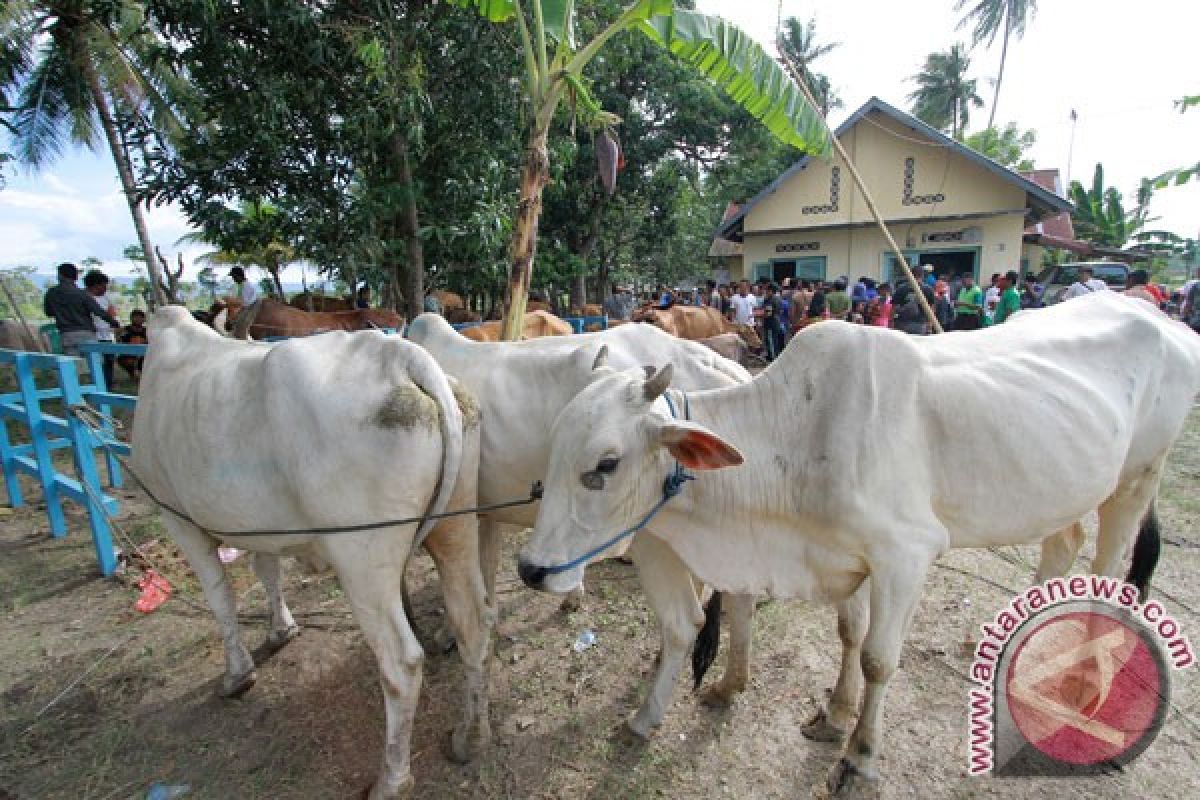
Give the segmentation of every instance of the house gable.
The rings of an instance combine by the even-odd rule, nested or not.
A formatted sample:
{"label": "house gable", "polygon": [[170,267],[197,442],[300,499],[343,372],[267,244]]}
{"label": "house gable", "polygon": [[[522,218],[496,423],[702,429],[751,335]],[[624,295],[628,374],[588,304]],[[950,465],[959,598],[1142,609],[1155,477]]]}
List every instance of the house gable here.
{"label": "house gable", "polygon": [[[911,220],[932,217],[960,217],[1006,213],[1025,213],[1026,191],[965,157],[957,148],[941,143],[877,110],[870,110],[839,136],[870,189],[881,213],[889,220]],[[829,160],[804,159],[745,215],[743,222],[745,234],[866,223],[873,220],[844,163],[836,156]]]}

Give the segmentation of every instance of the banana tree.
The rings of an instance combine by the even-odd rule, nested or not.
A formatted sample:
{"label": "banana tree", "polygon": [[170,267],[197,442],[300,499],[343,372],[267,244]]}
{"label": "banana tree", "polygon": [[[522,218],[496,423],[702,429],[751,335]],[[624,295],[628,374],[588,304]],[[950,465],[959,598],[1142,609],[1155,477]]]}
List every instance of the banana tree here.
{"label": "banana tree", "polygon": [[600,131],[601,172],[606,184],[611,185],[617,160],[613,127],[619,120],[599,107],[585,84],[584,71],[611,38],[626,31],[638,30],[713,81],[782,141],[808,153],[825,155],[829,147],[828,133],[820,115],[808,103],[786,72],[741,30],[721,18],[678,8],[674,0],[638,0],[627,6],[615,20],[580,47],[575,37],[576,0],[449,0],[455,5],[473,9],[493,23],[515,23],[519,33],[525,63],[524,90],[529,106],[530,125],[520,179],[519,197],[510,252],[510,262],[503,307],[503,339],[512,341],[520,337],[534,259],[543,190],[549,177],[548,134],[562,100],[569,99],[580,121]]}

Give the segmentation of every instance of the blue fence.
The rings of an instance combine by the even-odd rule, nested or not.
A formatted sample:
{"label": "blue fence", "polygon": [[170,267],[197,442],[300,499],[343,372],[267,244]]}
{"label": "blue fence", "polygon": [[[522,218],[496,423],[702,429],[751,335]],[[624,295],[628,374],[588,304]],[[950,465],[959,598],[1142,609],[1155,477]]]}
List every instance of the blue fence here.
{"label": "blue fence", "polygon": [[[114,408],[134,409],[137,397],[110,392],[105,383],[102,367],[105,355],[145,356],[146,345],[85,344],[79,349],[88,363],[91,383],[81,383],[77,360],[69,357],[0,349],[0,364],[13,365],[18,391],[0,395],[0,461],[10,504],[15,508],[25,505],[17,475],[22,472],[40,481],[52,536],[59,539],[68,533],[62,500],[71,500],[86,508],[101,574],[111,577],[117,565],[106,514],[116,514],[119,501],[104,493],[96,458],[97,450],[103,452],[109,487],[122,486],[120,465],[110,449],[128,455],[129,446],[117,441],[110,422],[105,422],[97,432],[65,409],[87,403],[107,417]],[[60,473],[53,460],[54,451],[71,449],[76,475]],[[14,444],[9,434],[9,422],[25,427],[30,441],[26,444]],[[58,385],[39,389],[38,377],[50,375]],[[62,416],[49,412],[43,404],[58,404],[62,409]]]}

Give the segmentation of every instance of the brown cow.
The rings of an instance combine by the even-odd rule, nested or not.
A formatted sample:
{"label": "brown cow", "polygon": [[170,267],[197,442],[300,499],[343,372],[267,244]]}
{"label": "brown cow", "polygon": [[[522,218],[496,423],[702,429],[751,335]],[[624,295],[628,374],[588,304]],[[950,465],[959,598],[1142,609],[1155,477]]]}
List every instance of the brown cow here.
{"label": "brown cow", "polygon": [[461,309],[466,307],[463,299],[460,295],[444,290],[435,290],[432,294],[437,300],[442,308],[443,312],[453,309]]}
{"label": "brown cow", "polygon": [[[570,324],[545,311],[535,311],[525,314],[522,339],[542,338],[548,336],[563,336],[573,334],[573,329]],[[459,331],[463,336],[476,342],[495,342],[500,340],[501,321],[490,321]]]}
{"label": "brown cow", "polygon": [[288,304],[292,307],[304,311],[323,311],[327,312],[353,310],[354,306],[352,299],[347,297],[339,297],[303,292],[292,297]]}
{"label": "brown cow", "polygon": [[710,307],[677,305],[666,309],[652,307],[644,307],[633,312],[632,321],[649,323],[679,338],[698,341],[732,331],[733,327],[717,310]]}
{"label": "brown cow", "polygon": [[481,321],[481,317],[477,312],[463,308],[448,309],[444,314],[445,319],[452,324],[458,324],[470,322],[477,322]]}
{"label": "brown cow", "polygon": [[[311,312],[303,311],[269,298],[264,298],[242,313],[241,303],[233,299],[214,305],[214,325],[220,325],[219,320],[225,320],[225,327],[236,335],[247,332],[250,338],[259,340],[274,337],[292,337],[337,330],[352,331],[385,328],[401,329],[405,318],[391,311],[380,309],[365,309],[331,312]],[[227,311],[227,317],[221,317],[221,311]]]}
{"label": "brown cow", "polygon": [[740,334],[735,332],[730,332],[700,340],[700,343],[708,347],[718,354],[736,362],[741,363],[749,352],[749,346]]}

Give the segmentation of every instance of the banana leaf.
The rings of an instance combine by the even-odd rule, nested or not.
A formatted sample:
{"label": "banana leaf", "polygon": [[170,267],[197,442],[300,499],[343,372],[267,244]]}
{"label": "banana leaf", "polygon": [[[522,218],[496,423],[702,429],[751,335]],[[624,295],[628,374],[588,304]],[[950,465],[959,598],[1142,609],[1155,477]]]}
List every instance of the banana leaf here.
{"label": "banana leaf", "polygon": [[719,17],[676,9],[670,16],[655,16],[638,23],[638,28],[650,38],[709,78],[782,141],[813,155],[826,155],[830,148],[829,134],[823,119],[807,102],[802,93],[783,69],[756,42],[735,26]]}

